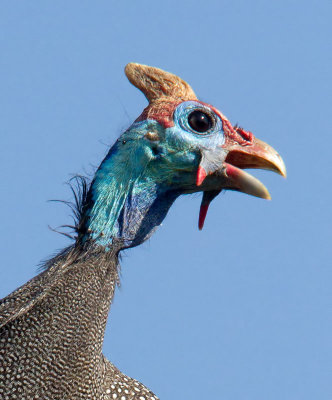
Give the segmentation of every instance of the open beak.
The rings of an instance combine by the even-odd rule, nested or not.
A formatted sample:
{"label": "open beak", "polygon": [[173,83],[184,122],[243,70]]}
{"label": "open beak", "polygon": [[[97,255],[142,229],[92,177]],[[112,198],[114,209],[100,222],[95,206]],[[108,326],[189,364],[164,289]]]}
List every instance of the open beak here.
{"label": "open beak", "polygon": [[266,199],[271,199],[271,196],[265,186],[257,179],[243,170],[243,169],[248,168],[263,169],[272,171],[286,177],[286,167],[280,155],[270,146],[266,143],[254,137],[251,145],[243,146],[237,143],[230,147],[224,163],[226,173],[229,179],[230,189],[233,190],[237,190],[247,194]]}
{"label": "open beak", "polygon": [[202,160],[198,168],[196,184],[200,186],[208,175],[212,175],[216,184],[215,178],[219,178],[221,184],[215,186],[214,190],[204,190],[199,219],[199,229],[203,228],[204,222],[210,202],[219,194],[222,189],[234,190],[265,199],[272,199],[266,187],[256,178],[242,169],[247,168],[263,169],[273,171],[278,173],[286,178],[286,167],[280,155],[270,146],[264,142],[253,137],[251,143],[244,145],[235,142],[225,148],[227,155],[223,163],[216,169],[216,162],[218,157],[209,155],[207,156],[203,154]]}

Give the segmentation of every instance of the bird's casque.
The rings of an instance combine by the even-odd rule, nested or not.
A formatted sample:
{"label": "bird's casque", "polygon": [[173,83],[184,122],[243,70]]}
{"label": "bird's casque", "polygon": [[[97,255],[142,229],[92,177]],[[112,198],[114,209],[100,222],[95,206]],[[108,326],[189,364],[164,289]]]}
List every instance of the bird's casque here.
{"label": "bird's casque", "polygon": [[102,353],[105,326],[118,278],[118,255],[121,250],[139,245],[149,237],[162,221],[176,198],[182,194],[203,191],[203,197],[199,217],[199,229],[203,226],[209,204],[222,190],[235,190],[266,199],[270,198],[268,191],[258,180],[242,169],[247,168],[260,168],[275,171],[285,176],[285,166],[277,152],[268,145],[254,137],[252,133],[231,124],[223,114],[211,105],[199,101],[191,87],[179,77],[156,68],[130,62],[125,69],[128,80],[145,94],[149,104],[133,124],[120,136],[103,161],[86,191],[85,186],[77,208],[76,242],[47,262],[41,273],[0,301],[0,398],[4,400],[22,399],[65,400],[157,400],[156,396],[141,383],[121,373]]}

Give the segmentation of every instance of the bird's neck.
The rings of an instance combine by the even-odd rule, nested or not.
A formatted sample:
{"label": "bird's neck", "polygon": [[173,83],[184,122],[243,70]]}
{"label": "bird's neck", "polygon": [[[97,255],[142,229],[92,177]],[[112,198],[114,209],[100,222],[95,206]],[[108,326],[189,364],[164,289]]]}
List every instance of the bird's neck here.
{"label": "bird's neck", "polygon": [[137,145],[137,140],[126,140],[122,138],[112,148],[100,166],[96,173],[90,188],[83,218],[84,234],[82,238],[83,243],[91,240],[99,245],[108,248],[116,246],[121,249],[137,246],[149,238],[154,231],[161,223],[178,194],[174,191],[170,191],[158,182],[158,170],[154,168],[155,155],[151,153],[151,150]]}
{"label": "bird's neck", "polygon": [[[112,251],[106,252],[99,248],[88,246],[83,247],[75,245],[65,250],[46,264],[46,270],[12,293],[0,306],[0,330],[4,324],[6,329],[1,331],[21,340],[8,341],[4,351],[6,364],[11,371],[21,369],[21,376],[28,381],[33,382],[37,379],[46,384],[38,392],[43,399],[50,398],[44,390],[52,388],[52,394],[59,393],[64,395],[55,398],[76,398],[83,382],[89,382],[90,390],[99,394],[101,380],[103,376],[102,349],[105,328],[110,305],[118,279],[118,256]],[[32,385],[29,392],[35,399],[34,390],[40,385]],[[43,364],[43,368],[35,369],[35,360]],[[61,375],[61,379],[53,378]]]}

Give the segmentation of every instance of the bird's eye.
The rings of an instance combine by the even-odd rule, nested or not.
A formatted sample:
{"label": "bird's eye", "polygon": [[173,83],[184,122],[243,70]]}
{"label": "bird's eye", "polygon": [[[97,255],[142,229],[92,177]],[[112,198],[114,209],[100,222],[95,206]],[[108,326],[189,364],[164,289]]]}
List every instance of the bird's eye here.
{"label": "bird's eye", "polygon": [[211,129],[213,125],[213,121],[210,115],[200,110],[195,110],[189,114],[188,119],[189,126],[195,131],[201,133],[202,133],[206,132]]}

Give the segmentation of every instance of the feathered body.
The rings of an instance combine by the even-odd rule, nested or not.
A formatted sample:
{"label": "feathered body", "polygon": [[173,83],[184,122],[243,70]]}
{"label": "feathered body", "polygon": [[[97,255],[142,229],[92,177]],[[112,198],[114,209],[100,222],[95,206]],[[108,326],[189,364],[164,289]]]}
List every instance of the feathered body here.
{"label": "feathered body", "polygon": [[74,244],[46,263],[44,271],[0,302],[0,398],[6,400],[22,399],[65,400],[105,400],[112,399],[131,400],[158,399],[145,386],[121,373],[102,354],[103,338],[110,305],[118,279],[118,257],[121,250],[139,245],[146,240],[161,223],[176,198],[181,194],[204,191],[199,226],[203,225],[209,203],[223,189],[237,190],[265,198],[269,197],[267,189],[258,181],[242,169],[246,167],[264,168],[286,173],[282,160],[272,148],[254,138],[252,134],[232,125],[217,109],[198,101],[189,85],[176,76],[155,68],[130,63],[125,70],[130,81],[144,92],[150,103],[133,125],[121,135],[99,167],[89,188],[78,204],[77,238]]}
{"label": "feathered body", "polygon": [[110,305],[118,279],[118,259],[116,251],[111,250],[107,252],[87,247],[83,249],[73,246],[52,260],[48,268],[21,288],[5,298],[1,305],[0,388],[0,399],[25,399],[113,399],[112,394],[117,393],[121,399],[120,393],[127,399],[138,398],[143,395],[148,399],[156,398],[143,385],[125,376],[112,365],[102,354],[102,346],[105,328]]}

